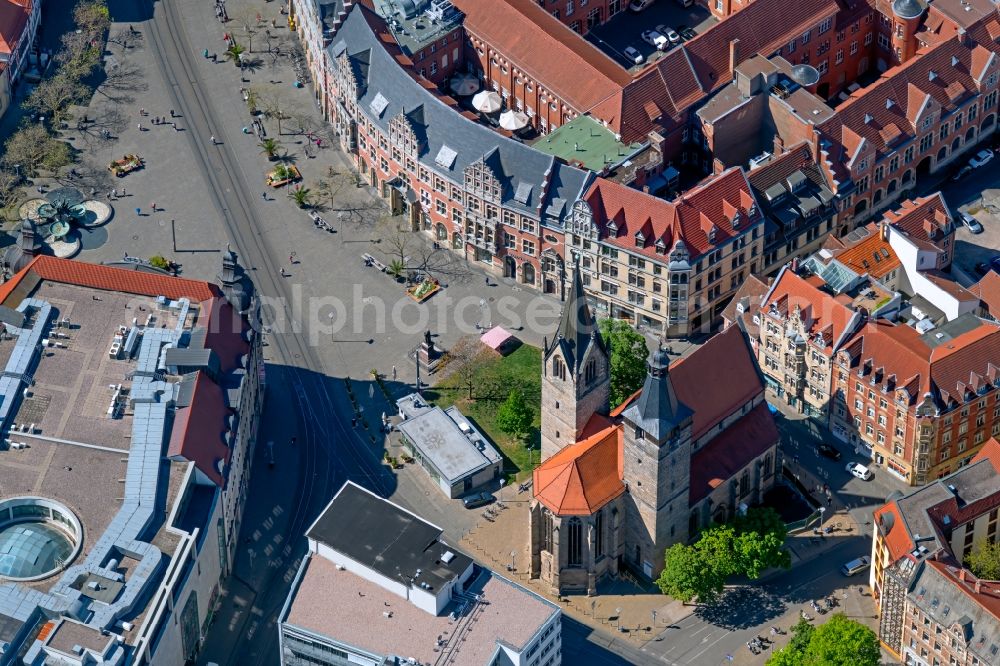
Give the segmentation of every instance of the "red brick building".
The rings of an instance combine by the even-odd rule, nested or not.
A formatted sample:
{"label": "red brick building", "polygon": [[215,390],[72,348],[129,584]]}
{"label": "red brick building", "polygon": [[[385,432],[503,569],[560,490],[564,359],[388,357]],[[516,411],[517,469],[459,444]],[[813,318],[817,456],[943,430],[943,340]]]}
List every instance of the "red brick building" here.
{"label": "red brick building", "polygon": [[908,326],[870,320],[851,340],[844,344],[835,357],[832,381],[831,428],[859,447],[869,450],[873,459],[894,475],[912,485],[920,485],[948,474],[967,464],[989,438],[1000,435],[1000,326],[968,314],[923,334]]}

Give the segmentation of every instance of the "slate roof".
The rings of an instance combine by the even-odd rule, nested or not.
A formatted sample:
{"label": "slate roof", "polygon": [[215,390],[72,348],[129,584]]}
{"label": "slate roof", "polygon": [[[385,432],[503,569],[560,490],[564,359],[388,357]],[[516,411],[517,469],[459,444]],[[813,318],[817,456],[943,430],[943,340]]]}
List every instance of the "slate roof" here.
{"label": "slate roof", "polygon": [[[419,141],[418,162],[458,184],[464,184],[464,169],[474,163],[483,160],[502,184],[502,205],[532,216],[550,226],[561,227],[570,205],[581,196],[590,173],[567,165],[524,144],[508,139],[488,128],[463,116],[449,98],[441,98],[422,84],[406,66],[407,60],[398,50],[380,17],[361,4],[354,4],[328,50],[335,68],[340,66],[339,56],[344,53],[359,85],[358,110],[388,135],[390,120],[404,113]],[[515,194],[523,185],[530,186],[530,194],[525,201],[517,201]],[[453,158],[437,161],[443,150],[445,154],[455,153]]]}
{"label": "slate roof", "polygon": [[[682,241],[692,261],[764,222],[744,172],[739,167],[729,169],[691,189],[674,201],[668,201],[604,178],[598,178],[590,186],[585,197],[591,209],[604,241],[630,251],[664,262],[677,242]],[[642,232],[643,244],[637,244],[636,234]],[[657,241],[662,241],[663,253],[657,250]],[[608,225],[614,221],[614,232]],[[712,242],[713,228],[716,237]]]}
{"label": "slate roof", "polygon": [[580,270],[578,265],[573,272],[573,278],[569,293],[562,309],[559,325],[551,344],[546,351],[546,356],[557,347],[561,350],[567,366],[574,377],[581,369],[581,364],[590,344],[596,344],[603,352],[604,346],[597,323],[589,307],[586,294],[582,283]]}
{"label": "slate roof", "polygon": [[671,432],[693,416],[692,410],[678,399],[668,368],[670,363],[668,354],[663,350],[658,350],[652,354],[647,364],[648,371],[642,390],[623,413],[624,418],[639,427],[656,441],[664,441]]}

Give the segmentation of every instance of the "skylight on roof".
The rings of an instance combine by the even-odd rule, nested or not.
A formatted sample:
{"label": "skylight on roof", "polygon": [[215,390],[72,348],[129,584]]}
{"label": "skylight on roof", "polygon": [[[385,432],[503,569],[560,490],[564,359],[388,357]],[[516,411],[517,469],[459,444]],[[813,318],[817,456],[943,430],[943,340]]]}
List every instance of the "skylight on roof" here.
{"label": "skylight on roof", "polygon": [[457,152],[445,144],[442,145],[435,159],[435,163],[442,167],[449,169],[453,166],[457,157]]}
{"label": "skylight on roof", "polygon": [[389,102],[382,94],[381,92],[378,92],[370,104],[370,109],[375,115],[380,117],[387,107]]}

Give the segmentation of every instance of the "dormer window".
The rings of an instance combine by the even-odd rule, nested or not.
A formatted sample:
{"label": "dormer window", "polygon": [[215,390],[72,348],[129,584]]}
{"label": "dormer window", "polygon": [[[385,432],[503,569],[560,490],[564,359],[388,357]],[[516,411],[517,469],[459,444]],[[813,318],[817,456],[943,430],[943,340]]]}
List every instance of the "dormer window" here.
{"label": "dormer window", "polygon": [[717,240],[717,227],[714,225],[712,225],[708,233],[708,239],[710,243],[715,244]]}
{"label": "dormer window", "polygon": [[618,229],[617,224],[613,221],[609,221],[607,227],[610,235],[616,236]]}
{"label": "dormer window", "polygon": [[645,238],[641,231],[635,233],[635,241],[636,247],[644,247],[645,243]]}
{"label": "dormer window", "polygon": [[733,229],[738,229],[742,222],[742,212],[738,210],[734,214],[732,220],[732,225]]}
{"label": "dormer window", "polygon": [[663,239],[658,239],[656,243],[656,251],[662,254],[666,253],[666,245]]}
{"label": "dormer window", "polygon": [[752,219],[756,217],[758,213],[758,209],[756,203],[752,203],[748,211],[748,216]]}

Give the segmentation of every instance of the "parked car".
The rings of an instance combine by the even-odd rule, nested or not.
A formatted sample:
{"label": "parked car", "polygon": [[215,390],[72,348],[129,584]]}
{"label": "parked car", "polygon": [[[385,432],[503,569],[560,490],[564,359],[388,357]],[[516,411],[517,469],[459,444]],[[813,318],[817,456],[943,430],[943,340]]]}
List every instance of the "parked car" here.
{"label": "parked car", "polygon": [[1000,274],[1000,254],[991,258],[989,262],[990,269]]}
{"label": "parked car", "polygon": [[629,10],[633,12],[639,12],[643,11],[653,4],[654,0],[632,0],[629,4]]}
{"label": "parked car", "polygon": [[463,499],[463,504],[466,509],[472,509],[492,503],[495,499],[491,493],[485,492],[480,492],[471,495]]}
{"label": "parked car", "polygon": [[994,152],[988,148],[980,151],[970,160],[969,165],[973,168],[979,168],[989,163],[994,158]]}
{"label": "parked car", "polygon": [[872,479],[873,474],[869,468],[862,464],[854,462],[851,462],[846,465],[846,471],[856,477],[862,480],[868,481]]}
{"label": "parked car", "polygon": [[840,460],[842,456],[841,452],[834,446],[824,443],[820,443],[816,448],[818,454],[835,461]]}
{"label": "parked car", "polygon": [[667,37],[657,30],[646,30],[641,33],[642,39],[652,46],[660,50],[666,50],[670,44]]}
{"label": "parked car", "polygon": [[635,48],[631,46],[628,46],[624,48],[623,52],[626,58],[635,64],[640,64],[644,62],[644,58],[642,54]]}
{"label": "parked car", "polygon": [[669,42],[671,46],[679,44],[682,40],[680,34],[674,29],[664,24],[662,24],[657,26],[656,30],[660,33],[664,35]]}
{"label": "parked car", "polygon": [[692,39],[697,36],[697,32],[693,29],[685,26],[678,26],[677,30],[683,40],[687,41]]}
{"label": "parked car", "polygon": [[973,167],[967,164],[961,167],[951,178],[952,181],[958,181],[970,174],[973,170]]}
{"label": "parked car", "polygon": [[852,576],[870,566],[871,561],[869,556],[863,556],[846,563],[841,567],[841,573],[846,576]]}
{"label": "parked car", "polygon": [[986,262],[979,262],[974,265],[974,270],[977,275],[981,277],[986,275],[990,270],[990,265]]}
{"label": "parked car", "polygon": [[983,227],[978,220],[967,212],[961,212],[960,215],[962,224],[973,234],[977,234],[982,233]]}

